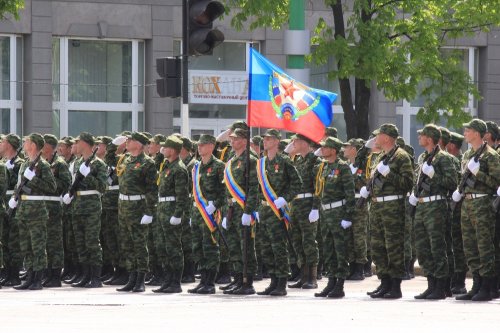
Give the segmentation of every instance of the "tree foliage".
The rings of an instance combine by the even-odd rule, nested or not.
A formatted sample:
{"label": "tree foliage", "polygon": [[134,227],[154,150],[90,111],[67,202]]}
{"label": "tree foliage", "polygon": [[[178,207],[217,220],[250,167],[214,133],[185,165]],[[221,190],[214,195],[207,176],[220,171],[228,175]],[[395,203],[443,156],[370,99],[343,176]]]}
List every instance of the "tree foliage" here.
{"label": "tree foliage", "polygon": [[[308,59],[317,64],[323,64],[333,55],[338,63],[337,69],[329,73],[329,78],[340,80],[343,111],[351,114],[345,114],[349,137],[355,136],[366,137],[368,129],[359,128],[355,123],[368,117],[368,112],[362,113],[364,108],[368,109],[371,83],[375,83],[388,99],[396,101],[401,99],[412,100],[418,96],[425,102],[417,117],[424,123],[436,122],[444,116],[450,126],[457,126],[471,116],[464,110],[471,94],[479,99],[477,84],[468,74],[468,68],[463,66],[463,53],[448,47],[456,46],[459,38],[472,37],[500,25],[500,0],[324,0],[333,17],[322,17],[316,22],[311,43],[317,45]],[[232,23],[238,29],[264,27],[279,28],[287,25],[289,0],[226,0],[226,4],[236,11]],[[356,97],[345,84],[349,78],[356,78]],[[358,98],[358,92],[364,92],[362,99]],[[349,99],[354,106],[349,108]],[[363,128],[368,123],[361,121]]]}
{"label": "tree foliage", "polygon": [[24,0],[0,0],[0,20],[5,19],[5,15],[9,13],[13,15],[16,19],[19,19],[19,11],[24,8]]}

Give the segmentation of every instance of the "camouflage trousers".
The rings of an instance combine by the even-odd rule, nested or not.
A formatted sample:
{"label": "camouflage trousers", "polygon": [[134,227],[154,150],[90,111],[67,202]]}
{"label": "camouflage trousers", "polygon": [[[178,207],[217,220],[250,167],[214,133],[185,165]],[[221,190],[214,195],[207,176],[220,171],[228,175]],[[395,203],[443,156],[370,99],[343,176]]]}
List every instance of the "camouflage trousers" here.
{"label": "camouflage trousers", "polygon": [[365,264],[368,260],[367,259],[367,250],[368,218],[368,209],[366,204],[362,208],[355,208],[352,224],[352,227],[348,229],[349,233],[346,240],[347,244],[348,262],[351,263]]}
{"label": "camouflage trousers", "polygon": [[455,211],[452,216],[451,232],[452,238],[453,254],[454,254],[453,258],[454,260],[453,264],[454,268],[454,272],[467,272],[468,268],[464,252],[461,225],[461,220],[460,207],[457,207]]}
{"label": "camouflage trousers", "polygon": [[63,235],[62,218],[62,207],[60,202],[50,201],[45,202],[47,208],[49,217],[47,223],[47,241],[46,250],[47,254],[48,268],[62,268],[64,265]]}
{"label": "camouflage trousers", "polygon": [[149,225],[148,238],[148,243],[149,263],[152,270],[154,266],[155,267],[162,267],[167,261],[166,244],[166,240],[164,230],[162,227],[162,223],[159,219],[158,214],[156,213],[153,220],[153,223]]}
{"label": "camouflage trousers", "polygon": [[346,279],[349,273],[348,265],[347,244],[347,240],[349,236],[350,230],[341,228],[341,222],[345,215],[345,211],[343,207],[340,207],[321,211],[321,232],[323,240],[324,266],[328,274],[328,278],[337,278]]}
{"label": "camouflage trousers", "polygon": [[370,206],[370,216],[372,236],[371,240],[372,244],[372,257],[375,264],[378,277],[404,278],[405,272],[405,256],[404,252],[405,224],[404,216],[405,212],[404,199],[399,199],[394,201],[382,202],[372,202]]}
{"label": "camouflage trousers", "polygon": [[95,266],[101,266],[103,262],[102,259],[102,250],[99,237],[101,226],[101,211],[98,211],[92,214],[72,214],[72,223],[75,237],[75,241],[78,254],[78,259],[79,263]]}
{"label": "camouflage trousers", "polygon": [[3,242],[2,244],[3,234],[4,222],[4,218],[0,218],[0,268],[4,268],[3,248]]}
{"label": "camouflage trousers", "polygon": [[193,261],[193,257],[192,232],[191,227],[189,224],[190,219],[189,214],[185,213],[182,219],[181,225],[182,227],[182,234],[181,236],[182,248],[184,259],[184,263],[188,262]]}
{"label": "camouflage trousers", "polygon": [[78,263],[78,254],[76,249],[74,233],[73,228],[72,218],[70,210],[70,206],[63,206],[62,217],[63,240],[63,244],[64,260],[73,263]]}
{"label": "camouflage trousers", "polygon": [[495,216],[491,205],[492,200],[490,195],[470,200],[466,198],[462,201],[461,216],[461,224],[465,255],[467,260],[467,264],[472,272],[478,271],[481,277],[491,277],[495,275],[495,248],[494,244],[495,226]]}
{"label": "camouflage trousers", "polygon": [[318,265],[318,245],[316,241],[317,228],[318,223],[310,223],[309,216],[312,206],[312,198],[304,198],[302,199],[295,199],[292,204],[291,219],[291,224],[292,228],[290,230],[291,237],[297,256],[297,265],[301,267],[306,264],[311,265]]}
{"label": "camouflage trousers", "polygon": [[191,225],[193,244],[192,252],[194,262],[197,262],[200,269],[214,270],[218,270],[220,262],[220,253],[219,246],[217,242],[217,235],[211,233],[199,212],[197,207],[193,207],[191,221]]}
{"label": "camouflage trousers", "polygon": [[30,218],[32,219],[26,220],[18,219],[20,240],[21,255],[24,259],[25,267],[27,269],[31,269],[34,271],[40,271],[47,268],[47,258],[46,249],[47,235],[46,218],[38,219]]}
{"label": "camouflage trousers", "polygon": [[166,270],[171,271],[178,271],[182,272],[184,268],[184,258],[182,248],[182,243],[181,239],[182,235],[182,223],[178,225],[170,225],[170,219],[174,213],[175,207],[174,202],[162,202],[158,203],[157,214],[158,219],[165,242],[164,243],[165,261],[162,263]]}
{"label": "camouflage trousers", "polygon": [[[243,254],[245,250],[243,242],[243,227],[241,224],[241,217],[243,213],[242,209],[234,202],[233,207],[232,216],[228,219],[225,234],[229,248],[229,261],[232,266],[233,272],[238,273],[243,273]],[[247,255],[247,272],[250,274],[256,273],[257,261],[255,249],[255,238],[250,234],[255,233],[255,225],[250,228],[246,227],[245,233],[247,232],[246,238],[247,242],[247,247],[246,251]]]}
{"label": "camouflage trousers", "polygon": [[498,277],[500,277],[500,212],[497,212],[495,218],[496,223],[495,226],[495,235],[494,239],[495,249],[495,272]]}
{"label": "camouflage trousers", "polygon": [[5,218],[3,230],[1,236],[2,236],[3,252],[3,257],[4,265],[7,266],[19,268],[23,266],[23,256],[21,251],[19,223],[16,218],[14,213],[13,218],[9,221]]}
{"label": "camouflage trousers", "polygon": [[416,210],[414,223],[416,243],[417,255],[420,266],[423,268],[425,276],[432,276],[441,279],[449,276],[449,271],[447,253],[447,248],[445,238],[447,219],[447,213],[446,215],[447,205],[446,200],[439,200],[425,203],[418,203]]}
{"label": "camouflage trousers", "polygon": [[101,241],[103,256],[103,260],[104,264],[109,264],[115,267],[119,266],[120,256],[119,245],[119,234],[118,213],[117,209],[103,209],[101,216]]}
{"label": "camouflage trousers", "polygon": [[262,206],[259,210],[259,215],[261,222],[262,257],[263,263],[267,267],[270,274],[274,274],[276,277],[281,278],[287,277],[289,273],[289,257],[287,240],[283,221],[279,220],[269,206]]}
{"label": "camouflage trousers", "polygon": [[147,243],[147,238],[149,227],[149,225],[141,225],[140,222],[144,214],[144,207],[145,205],[144,200],[130,201],[119,200],[118,207],[118,216],[119,226],[122,231],[120,239],[120,248],[123,252],[125,259],[125,266],[128,271],[134,271],[143,273],[147,273],[149,270],[149,257]]}
{"label": "camouflage trousers", "polygon": [[417,255],[416,245],[415,241],[415,232],[414,221],[410,215],[410,206],[409,201],[405,199],[405,209],[404,218],[405,222],[404,239],[404,249],[405,263],[408,264],[411,260],[415,260]]}

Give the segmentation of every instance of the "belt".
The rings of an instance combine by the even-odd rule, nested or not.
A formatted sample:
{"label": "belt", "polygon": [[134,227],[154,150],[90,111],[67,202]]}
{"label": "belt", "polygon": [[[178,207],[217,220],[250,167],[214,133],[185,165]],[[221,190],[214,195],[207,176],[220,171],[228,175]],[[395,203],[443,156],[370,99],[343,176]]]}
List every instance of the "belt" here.
{"label": "belt", "polygon": [[62,198],[58,196],[46,196],[45,199],[47,201],[49,201],[62,202]]}
{"label": "belt", "polygon": [[313,194],[311,193],[301,193],[297,195],[296,195],[294,199],[298,199],[309,198],[313,197]]}
{"label": "belt", "polygon": [[340,207],[344,205],[346,202],[346,200],[340,200],[342,201],[338,201],[323,205],[322,204],[322,209],[325,210],[327,210]]}
{"label": "belt", "polygon": [[52,200],[55,201],[59,201],[62,199],[59,197],[41,196],[35,195],[21,195],[21,200],[24,201],[49,201],[47,200],[53,201],[49,198],[57,198],[57,200]]}
{"label": "belt", "polygon": [[486,196],[489,194],[480,194],[472,193],[469,193],[465,194],[465,199],[471,200],[469,199],[474,199]]}
{"label": "belt", "polygon": [[123,201],[138,201],[146,198],[145,197],[144,195],[125,195],[120,193],[119,195],[119,199]]}
{"label": "belt", "polygon": [[355,193],[355,198],[361,198],[361,194],[359,193]]}
{"label": "belt", "polygon": [[117,190],[119,189],[119,185],[111,185],[113,186],[108,186],[107,190],[109,191],[113,190]]}
{"label": "belt", "polygon": [[77,191],[76,194],[77,196],[81,196],[96,195],[101,195],[101,193],[99,191],[95,190],[88,190],[84,191]]}
{"label": "belt", "polygon": [[14,194],[14,190],[7,190],[6,193],[6,195],[13,195]]}
{"label": "belt", "polygon": [[400,199],[402,199],[405,197],[402,195],[389,195],[391,196],[373,197],[372,196],[372,201],[375,202],[385,202],[392,201]]}
{"label": "belt", "polygon": [[158,198],[158,202],[172,202],[176,201],[176,197],[174,196],[170,196],[166,197],[160,197]]}
{"label": "belt", "polygon": [[418,202],[421,203],[425,203],[435,201],[441,200],[445,199],[445,197],[440,195],[433,195],[435,196],[424,197],[418,198]]}

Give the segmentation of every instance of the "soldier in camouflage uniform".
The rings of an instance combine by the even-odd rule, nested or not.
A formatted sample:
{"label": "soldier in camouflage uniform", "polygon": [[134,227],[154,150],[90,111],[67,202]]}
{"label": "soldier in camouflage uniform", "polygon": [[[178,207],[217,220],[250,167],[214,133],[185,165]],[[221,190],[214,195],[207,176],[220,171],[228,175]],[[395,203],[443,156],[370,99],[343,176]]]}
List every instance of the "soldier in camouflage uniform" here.
{"label": "soldier in camouflage uniform", "polygon": [[[372,171],[380,181],[374,183],[373,188],[369,189],[363,187],[360,191],[361,196],[367,198],[371,195],[370,215],[372,230],[372,255],[376,266],[377,274],[381,281],[381,285],[374,291],[369,293],[372,298],[398,299],[402,297],[401,288],[401,281],[405,274],[404,238],[405,232],[405,220],[401,218],[405,212],[405,199],[413,184],[413,171],[410,157],[404,149],[396,148],[396,140],[398,136],[398,128],[392,124],[383,124],[376,132],[375,144],[383,151],[373,165]],[[386,157],[391,151],[395,153],[387,164],[383,163]]]}
{"label": "soldier in camouflage uniform", "polygon": [[464,154],[462,162],[462,178],[467,169],[471,174],[472,183],[467,184],[462,194],[458,189],[453,193],[453,200],[457,202],[463,199],[461,210],[461,224],[464,249],[468,265],[473,275],[473,286],[467,294],[455,297],[459,300],[487,301],[492,299],[490,290],[495,281],[495,249],[494,240],[495,218],[491,203],[492,197],[500,183],[500,156],[488,145],[476,162],[473,157],[483,144],[482,138],[487,131],[487,127],[483,120],[474,119],[470,122],[464,124],[464,136],[466,141],[471,147]]}
{"label": "soldier in camouflage uniform", "polygon": [[[38,290],[43,288],[42,283],[42,275],[47,266],[46,244],[47,240],[47,222],[49,217],[44,197],[53,194],[56,190],[56,183],[47,161],[41,157],[31,170],[30,166],[40,153],[44,145],[44,140],[41,134],[35,133],[31,133],[25,140],[23,147],[29,159],[22,164],[19,173],[18,181],[16,188],[21,186],[21,193],[30,193],[21,195],[18,202],[13,195],[9,201],[9,208],[14,209],[19,205],[16,214],[16,218],[19,224],[19,230],[22,254],[25,260],[25,266],[28,270],[26,279],[21,285],[13,287],[18,290]],[[25,178],[28,181],[24,188],[22,183]]]}
{"label": "soldier in camouflage uniform", "polygon": [[43,283],[43,287],[61,287],[61,273],[64,263],[63,236],[62,215],[61,197],[68,189],[71,184],[71,176],[68,166],[62,157],[58,156],[56,148],[59,140],[52,134],[45,134],[44,139],[45,143],[42,152],[42,157],[49,162],[56,184],[56,191],[46,198],[46,207],[48,212],[47,229],[47,245],[46,250],[47,254],[48,266],[47,278]]}
{"label": "soldier in camouflage uniform", "polygon": [[355,188],[353,175],[348,164],[337,157],[342,147],[342,142],[336,138],[330,137],[322,142],[321,155],[327,162],[319,171],[320,184],[314,204],[315,208],[310,214],[310,220],[319,219],[318,209],[321,209],[322,231],[325,261],[325,266],[328,272],[328,284],[320,293],[316,293],[315,297],[341,298],[345,296],[344,289],[344,282],[348,275],[348,265],[347,242],[350,232],[346,229],[351,228],[355,202]]}
{"label": "soldier in camouflage uniform", "polygon": [[[409,203],[416,208],[414,223],[417,255],[419,263],[423,270],[428,282],[428,287],[421,295],[416,295],[414,299],[427,299],[434,300],[446,298],[445,291],[447,287],[449,274],[446,237],[447,227],[447,215],[442,213],[447,210],[447,194],[457,186],[457,178],[452,158],[439,147],[438,143],[441,136],[441,131],[437,126],[430,124],[419,130],[419,145],[426,150],[418,158],[418,173],[417,184],[409,198]],[[429,157],[434,152],[432,162],[428,161]]]}
{"label": "soldier in camouflage uniform", "polygon": [[[199,263],[201,275],[201,281],[195,288],[187,290],[190,293],[207,294],[211,294],[215,293],[215,280],[220,261],[220,255],[219,246],[201,214],[202,210],[206,216],[212,216],[215,220],[219,210],[225,205],[225,192],[221,190],[223,179],[224,163],[212,155],[216,142],[213,136],[204,134],[200,138],[198,144],[198,150],[201,160],[195,164],[194,169],[198,168],[199,172],[198,179],[194,178],[192,180],[193,185],[199,182],[199,189],[201,193],[197,193],[207,201],[203,203],[206,207],[201,206],[194,203],[191,215],[191,221],[193,240],[193,253],[194,261]],[[193,197],[197,195],[193,191]]]}
{"label": "soldier in camouflage uniform", "polygon": [[[278,153],[278,148],[281,137],[280,131],[274,129],[268,129],[264,136],[264,148],[267,152],[267,156],[261,158],[261,163],[265,163],[264,174],[259,179],[262,195],[267,200],[263,200],[259,210],[260,223],[262,223],[262,253],[264,264],[268,267],[271,278],[271,283],[264,291],[257,293],[260,295],[283,296],[287,295],[286,285],[289,267],[288,247],[285,224],[281,216],[279,218],[270,205],[272,205],[278,210],[286,209],[288,205],[299,192],[301,187],[301,178],[289,157],[285,155]],[[266,198],[264,194],[272,189],[276,196]],[[271,187],[266,189],[264,185],[265,178],[267,178],[269,187]]]}
{"label": "soldier in camouflage uniform", "polygon": [[[0,281],[0,284],[4,286],[15,286],[20,284],[19,272],[23,264],[23,259],[20,247],[19,230],[19,225],[14,214],[10,221],[5,221],[2,236],[4,262],[6,273],[5,278]],[[18,180],[18,175],[20,167],[25,160],[15,152],[21,147],[21,139],[16,134],[7,134],[0,144],[0,146],[7,170],[8,176],[5,205],[14,192],[14,188]]]}
{"label": "soldier in camouflage uniform", "polygon": [[126,259],[127,269],[130,273],[128,283],[123,287],[116,290],[118,291],[145,292],[145,275],[149,270],[147,242],[148,225],[153,222],[153,218],[157,201],[157,171],[154,161],[144,153],[144,146],[149,143],[149,139],[144,135],[138,132],[134,132],[127,136],[126,147],[128,152],[117,166],[117,174],[119,178],[120,191],[118,204],[119,224],[122,231],[120,239],[120,248],[124,253]]}
{"label": "soldier in camouflage uniform", "polygon": [[[8,174],[7,169],[3,162],[4,161],[0,162],[0,197],[0,208],[3,213],[5,210],[5,203],[4,205],[5,197],[5,193],[7,188],[8,180]],[[0,220],[0,269],[4,269],[3,254],[3,248],[1,234],[2,236],[4,220],[5,216],[3,216]],[[0,283],[0,285],[0,290],[2,287]]]}

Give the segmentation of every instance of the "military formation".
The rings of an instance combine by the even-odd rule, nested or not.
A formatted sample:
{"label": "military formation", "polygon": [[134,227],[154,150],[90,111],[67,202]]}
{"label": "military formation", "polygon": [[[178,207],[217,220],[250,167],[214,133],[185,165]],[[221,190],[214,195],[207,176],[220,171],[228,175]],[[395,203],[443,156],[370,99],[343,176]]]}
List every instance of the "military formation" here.
{"label": "military formation", "polygon": [[[429,285],[414,299],[437,300],[455,296],[457,300],[488,301],[499,297],[500,277],[500,130],[494,122],[474,119],[463,125],[463,135],[430,123],[418,131],[418,144],[425,152],[414,157],[414,149],[405,143],[394,124],[382,124],[367,141],[354,138],[344,143],[338,139],[336,128],[327,128],[323,139],[319,144],[298,133],[285,140],[277,129],[268,129],[263,136],[252,136],[245,122],[237,121],[217,137],[204,134],[195,142],[178,134],[167,136],[142,132],[124,132],[114,138],[82,132],[77,138],[34,133],[22,138],[14,134],[2,135],[0,143],[0,183],[3,218],[0,224],[1,244],[0,250],[1,286],[22,290],[36,290],[61,287],[64,283],[76,288],[98,288],[107,285],[116,286],[117,292],[144,292],[149,285],[153,293],[183,293],[182,284],[197,282],[187,293],[203,295],[214,294],[219,289],[223,294],[285,296],[289,288],[318,289],[318,279],[327,278],[324,289],[314,293],[314,297],[343,298],[345,281],[360,281],[372,275],[373,265],[380,284],[375,290],[367,292],[370,298],[397,299],[402,297],[401,283],[415,276],[414,265],[417,260]],[[270,279],[267,288],[256,292],[253,283],[263,279]],[[465,284],[467,273],[472,276],[472,287]]]}

